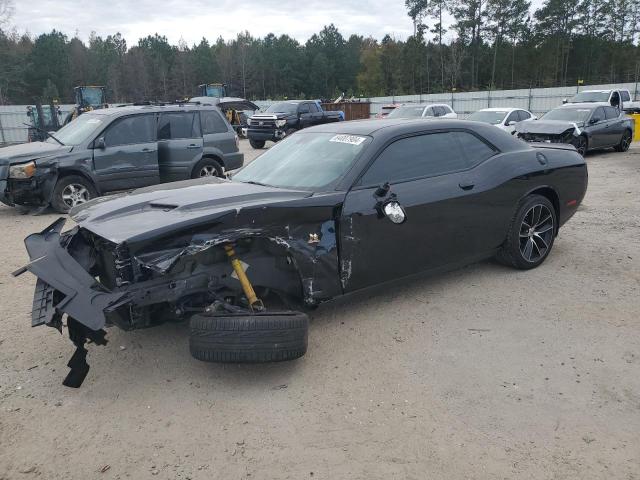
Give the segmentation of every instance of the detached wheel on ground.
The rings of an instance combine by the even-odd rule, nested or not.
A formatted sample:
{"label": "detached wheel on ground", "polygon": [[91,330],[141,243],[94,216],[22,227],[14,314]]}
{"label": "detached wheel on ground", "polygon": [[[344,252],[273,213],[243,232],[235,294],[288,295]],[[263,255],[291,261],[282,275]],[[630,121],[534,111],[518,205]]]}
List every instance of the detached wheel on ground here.
{"label": "detached wheel on ground", "polygon": [[309,321],[306,314],[299,312],[266,312],[251,315],[224,313],[194,315],[190,322],[190,351],[192,356],[199,360],[210,362],[235,363],[260,363],[292,360],[303,356],[307,351],[308,328]]}
{"label": "detached wheel on ground", "polygon": [[546,197],[539,195],[530,195],[522,202],[510,225],[506,241],[496,257],[502,263],[520,269],[532,269],[542,264],[549,254],[553,246],[557,225],[555,208]]}
{"label": "detached wheel on ground", "polygon": [[628,151],[629,148],[632,141],[632,135],[630,131],[626,130],[623,135],[619,144],[615,146],[615,150],[618,152],[624,152]]}
{"label": "detached wheel on ground", "polygon": [[256,149],[260,149],[264,148],[266,142],[263,140],[256,140],[250,139],[249,142],[252,148]]}
{"label": "detached wheel on ground", "polygon": [[97,197],[97,192],[91,182],[82,176],[76,175],[70,175],[60,178],[57,182],[53,192],[51,203],[53,208],[60,213],[67,213],[72,208],[87,202],[92,199]]}
{"label": "detached wheel on ground", "polygon": [[224,177],[224,171],[221,165],[217,160],[210,158],[204,158],[197,163],[192,172],[192,178],[198,178],[215,176],[220,177]]}

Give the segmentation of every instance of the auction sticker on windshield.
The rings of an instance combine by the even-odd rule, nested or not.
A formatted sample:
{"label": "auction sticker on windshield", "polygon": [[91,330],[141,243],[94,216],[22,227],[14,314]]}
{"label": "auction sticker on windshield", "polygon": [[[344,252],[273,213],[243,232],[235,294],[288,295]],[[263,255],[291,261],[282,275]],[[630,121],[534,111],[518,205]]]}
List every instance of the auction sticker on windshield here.
{"label": "auction sticker on windshield", "polygon": [[357,136],[353,135],[337,135],[330,139],[330,142],[344,143],[354,145],[361,145],[366,139],[366,137]]}

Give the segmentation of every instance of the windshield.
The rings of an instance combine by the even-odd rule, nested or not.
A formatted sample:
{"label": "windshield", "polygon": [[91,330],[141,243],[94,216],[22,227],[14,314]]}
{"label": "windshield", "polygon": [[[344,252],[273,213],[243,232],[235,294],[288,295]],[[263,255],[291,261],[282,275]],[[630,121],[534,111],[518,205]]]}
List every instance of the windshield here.
{"label": "windshield", "polygon": [[295,114],[297,111],[298,103],[290,103],[282,102],[278,103],[272,105],[267,108],[266,113],[278,113]]}
{"label": "windshield", "polygon": [[420,118],[424,112],[425,108],[424,106],[402,106],[395,108],[390,114],[389,112],[388,118]]}
{"label": "windshield", "polygon": [[204,88],[206,88],[206,96],[208,97],[212,97],[221,98],[225,96],[225,94],[223,86],[219,85],[208,85]]}
{"label": "windshield", "polygon": [[[85,114],[81,115],[59,130],[55,133],[55,137],[65,145],[79,145],[88,141],[93,133],[104,124],[103,115],[92,115],[90,112]],[[57,143],[54,139],[50,138],[46,142],[53,143]]]}
{"label": "windshield", "polygon": [[356,159],[370,141],[370,137],[329,133],[310,133],[300,132],[272,147],[233,176],[233,180],[243,182],[253,182],[275,187],[319,191],[325,190],[343,176],[353,164]]}
{"label": "windshield", "polygon": [[588,92],[587,91],[576,94],[571,100],[572,103],[591,102],[608,102],[609,98],[610,92],[607,91],[603,92]]}
{"label": "windshield", "polygon": [[507,111],[478,111],[469,116],[468,119],[469,120],[487,123],[495,125],[501,123],[507,114]]}
{"label": "windshield", "polygon": [[98,87],[82,87],[81,91],[82,99],[82,106],[89,105],[93,107],[97,107],[101,106],[104,102],[103,93],[102,89]]}
{"label": "windshield", "polygon": [[573,108],[560,107],[560,108],[555,109],[548,112],[541,117],[541,119],[546,120],[554,120],[576,122],[586,122],[592,110],[591,109]]}

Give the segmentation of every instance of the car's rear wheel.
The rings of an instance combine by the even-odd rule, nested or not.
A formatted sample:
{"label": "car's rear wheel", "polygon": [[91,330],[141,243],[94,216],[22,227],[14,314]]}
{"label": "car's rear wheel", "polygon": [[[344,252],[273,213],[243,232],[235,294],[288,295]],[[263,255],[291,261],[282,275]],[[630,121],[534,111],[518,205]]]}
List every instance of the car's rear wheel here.
{"label": "car's rear wheel", "polygon": [[192,316],[190,324],[190,351],[193,357],[199,360],[210,362],[235,363],[260,363],[292,360],[303,356],[307,349],[308,327],[309,320],[305,313],[289,311],[287,312],[264,312],[252,314],[217,313],[211,314],[199,314]]}
{"label": "car's rear wheel", "polygon": [[540,195],[531,195],[522,202],[510,225],[506,241],[497,256],[501,262],[519,269],[532,269],[542,264],[552,250],[557,227],[557,220],[554,206],[547,198]]}
{"label": "car's rear wheel", "polygon": [[214,159],[210,158],[202,158],[195,167],[192,173],[192,178],[198,178],[215,176],[218,177],[224,177],[224,172],[222,167],[218,161]]}
{"label": "car's rear wheel", "polygon": [[250,139],[249,141],[252,148],[256,149],[260,149],[264,148],[266,142],[263,140],[256,140]]}
{"label": "car's rear wheel", "polygon": [[623,135],[619,144],[615,146],[615,150],[619,152],[624,152],[628,151],[629,148],[632,141],[632,135],[630,131],[626,130]]}
{"label": "car's rear wheel", "polygon": [[83,177],[78,175],[70,175],[60,178],[54,188],[51,204],[53,208],[60,213],[66,213],[74,207],[83,204],[96,197],[97,193],[92,183]]}
{"label": "car's rear wheel", "polygon": [[582,135],[579,135],[573,144],[580,155],[585,156],[587,152],[588,148],[588,141],[586,137]]}

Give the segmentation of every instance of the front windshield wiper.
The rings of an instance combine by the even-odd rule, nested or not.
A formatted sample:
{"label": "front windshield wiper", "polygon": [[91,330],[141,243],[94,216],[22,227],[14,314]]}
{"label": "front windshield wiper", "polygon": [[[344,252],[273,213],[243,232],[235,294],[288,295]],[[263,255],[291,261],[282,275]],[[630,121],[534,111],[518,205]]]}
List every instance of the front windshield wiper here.
{"label": "front windshield wiper", "polygon": [[64,146],[66,145],[62,142],[52,134],[49,132],[36,126],[28,124],[23,122],[23,125],[30,127],[28,128],[33,128],[40,132],[44,133],[46,135],[56,141],[59,145]]}
{"label": "front windshield wiper", "polygon": [[268,187],[273,187],[270,185],[255,181],[246,181],[242,183],[247,183],[249,184],[261,186]]}

